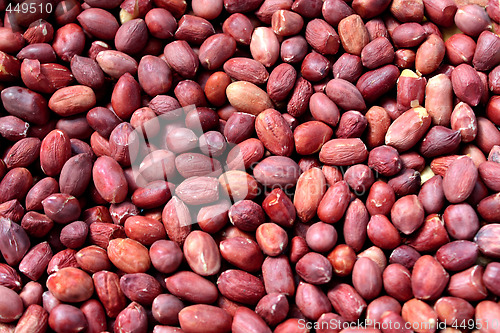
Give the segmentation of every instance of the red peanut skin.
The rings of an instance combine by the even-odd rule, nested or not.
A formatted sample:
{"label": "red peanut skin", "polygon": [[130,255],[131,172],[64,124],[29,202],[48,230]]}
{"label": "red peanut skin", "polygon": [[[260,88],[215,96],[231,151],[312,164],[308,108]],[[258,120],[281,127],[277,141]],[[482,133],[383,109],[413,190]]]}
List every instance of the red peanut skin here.
{"label": "red peanut skin", "polygon": [[[438,298],[444,290],[449,280],[449,274],[444,269],[438,261],[429,255],[425,255],[418,259],[413,268],[412,275],[412,290],[416,298],[423,300],[434,300]],[[436,278],[430,279],[431,276]]]}
{"label": "red peanut skin", "polygon": [[323,313],[330,312],[332,308],[331,304],[327,297],[321,289],[317,286],[308,283],[300,282],[296,292],[295,301],[298,307],[305,316],[314,320],[317,320]]}
{"label": "red peanut skin", "polygon": [[49,119],[49,109],[46,101],[41,95],[23,87],[9,87],[1,91],[1,98],[5,108],[10,114],[18,117],[26,121],[39,125],[43,125],[47,123]]}
{"label": "red peanut skin", "polygon": [[[0,66],[10,61],[0,74],[3,107],[0,143],[6,146],[0,160],[0,217],[0,249],[4,260],[32,280],[44,279],[45,269],[49,275],[43,321],[55,331],[66,331],[67,321],[90,332],[153,330],[157,331],[224,332],[299,332],[300,320],[355,320],[365,316],[366,302],[387,293],[405,305],[373,305],[390,311],[376,314],[381,321],[402,322],[442,318],[441,310],[424,307],[448,293],[476,302],[475,319],[494,321],[500,310],[486,290],[499,295],[494,261],[484,273],[480,266],[499,258],[500,184],[495,154],[500,142],[499,119],[493,94],[499,94],[497,78],[499,55],[500,39],[493,31],[498,30],[498,4],[490,2],[486,10],[476,6],[481,23],[468,25],[463,16],[470,14],[450,0],[415,0],[405,6],[404,0],[193,0],[190,6],[183,0],[123,1],[89,0],[62,0],[55,11],[56,34],[47,15],[36,19],[6,16],[0,23]],[[158,123],[154,129],[167,137],[167,145],[150,142],[150,150],[164,155],[159,169],[169,168],[168,176],[196,177],[210,177],[216,188],[220,183],[231,198],[213,198],[193,222],[196,193],[177,187],[178,198],[155,166],[153,155],[136,180],[122,141],[124,121],[146,133],[145,122],[162,113],[181,120],[164,128]],[[266,107],[253,115],[238,113],[226,91],[232,80],[259,85]],[[211,150],[203,145],[196,121],[225,141],[239,144],[227,159],[232,175],[210,158]],[[422,82],[436,76],[451,84],[443,88],[443,113],[410,109],[414,100],[424,105]],[[181,304],[170,322],[154,322],[154,301],[163,291]],[[386,144],[392,148],[397,166],[388,174],[369,162],[369,153]],[[402,97],[382,97],[395,88],[396,80],[405,65],[419,74],[418,92],[405,92],[404,75],[400,79]],[[463,46],[445,42],[437,26],[452,26],[454,17],[459,28],[473,37]],[[70,268],[92,276],[96,294],[92,296],[88,278],[77,277],[61,292],[49,282]],[[67,220],[61,218],[55,202],[50,208],[50,198],[67,198],[83,209]],[[282,316],[260,319],[259,303],[272,294]],[[22,312],[19,296],[30,314],[24,296],[0,290],[16,313],[6,320],[14,323]],[[135,255],[154,264],[150,274],[129,272],[121,260],[137,264]],[[111,246],[122,236],[142,249],[120,257]],[[144,291],[137,291],[128,279],[134,274],[147,274]],[[434,177],[420,185],[420,175],[427,163],[433,162]],[[86,288],[83,296],[63,297],[81,279]],[[387,178],[362,177],[355,171],[359,165]],[[473,107],[488,106],[484,117],[475,118]],[[190,135],[196,143],[174,147]],[[233,215],[239,205],[252,205],[251,209]],[[6,87],[21,79],[28,88]],[[345,177],[335,166],[352,166]],[[454,144],[441,143],[440,130]],[[336,247],[338,226],[343,226],[340,244]],[[344,332],[379,331],[358,327]],[[405,55],[396,58],[392,43]],[[447,292],[448,275],[439,265],[453,275]],[[6,10],[6,0],[0,0],[0,12]],[[229,178],[238,184],[231,194]],[[295,189],[293,200],[284,188]],[[14,32],[18,22],[25,33]],[[383,270],[390,249],[390,265]],[[196,221],[202,231],[190,229]],[[19,276],[12,289],[21,287]],[[186,107],[185,125],[181,107]],[[11,331],[13,323],[1,327]],[[189,104],[198,108],[188,113]],[[23,146],[31,139],[34,147]],[[206,157],[200,163],[195,154]],[[369,190],[367,198],[359,189]],[[223,147],[216,156],[225,156]]]}
{"label": "red peanut skin", "polygon": [[407,168],[395,177],[391,179],[388,183],[395,191],[396,195],[401,196],[411,194],[416,194],[419,189],[420,185],[420,173],[412,169]]}
{"label": "red peanut skin", "polygon": [[221,241],[219,245],[221,254],[224,259],[239,268],[249,272],[255,272],[261,269],[264,258],[264,256],[257,242],[253,240],[242,237],[232,237]]}
{"label": "red peanut skin", "polygon": [[77,16],[77,19],[87,32],[91,34],[95,37],[100,39],[109,40],[114,38],[115,34],[119,27],[117,20],[108,12],[102,9],[98,8],[91,8],[88,10],[86,10]]}
{"label": "red peanut skin", "polygon": [[346,211],[345,218],[343,233],[346,240],[346,244],[352,247],[356,252],[360,251],[363,246],[367,237],[367,226],[369,222],[369,214],[364,204],[358,199],[356,199],[350,203]]}
{"label": "red peanut skin", "polygon": [[[222,272],[217,281],[217,286],[221,294],[231,300],[237,302],[252,305],[257,303],[265,294],[264,285],[260,279],[242,270],[234,270],[230,269]],[[243,295],[242,290],[246,290],[246,294]]]}
{"label": "red peanut skin", "polygon": [[242,332],[246,330],[252,330],[264,333],[271,333],[270,329],[262,318],[253,311],[245,307],[240,307],[235,313],[233,317],[232,328],[232,332]]}
{"label": "red peanut skin", "polygon": [[373,215],[380,214],[384,215],[388,215],[396,199],[394,191],[388,184],[382,181],[376,181],[370,189],[366,203],[366,207],[370,214]]}
{"label": "red peanut skin", "polygon": [[420,229],[416,232],[408,239],[407,244],[413,247],[420,252],[424,252],[435,251],[441,246],[450,241],[450,239],[446,230],[442,218],[436,214],[432,214],[427,216],[423,224]]}
{"label": "red peanut skin", "polygon": [[69,86],[58,89],[51,97],[48,104],[49,108],[60,116],[66,117],[86,112],[96,105],[96,97],[94,92],[91,88],[84,85],[75,85],[73,86]]}
{"label": "red peanut skin", "polygon": [[390,296],[391,296],[402,302],[407,301],[413,297],[411,286],[411,276],[410,272],[407,268],[400,264],[391,264],[383,271],[383,280],[384,288]]}
{"label": "red peanut skin", "polygon": [[122,24],[118,29],[116,33],[114,38],[115,46],[117,50],[128,54],[135,54],[140,52],[146,45],[148,41],[148,36],[147,25],[143,19],[132,19]]}
{"label": "red peanut skin", "polygon": [[318,285],[327,283],[331,280],[332,274],[332,268],[330,262],[323,256],[315,252],[309,252],[302,257],[296,264],[296,271],[299,276],[305,281],[309,283]]}
{"label": "red peanut skin", "polygon": [[286,194],[281,189],[277,188],[272,191],[264,200],[262,204],[262,207],[271,220],[276,223],[284,227],[291,227],[296,219],[296,210],[294,204]]}
{"label": "red peanut skin", "polygon": [[295,148],[293,140],[293,135],[290,128],[279,112],[273,109],[267,109],[258,115],[255,121],[255,129],[259,138],[266,148],[275,155],[284,156],[290,156]]}
{"label": "red peanut skin", "polygon": [[157,240],[166,238],[166,233],[162,223],[151,218],[140,216],[131,216],[125,221],[124,226],[125,232],[127,236],[147,246],[151,245]]}
{"label": "red peanut skin", "polygon": [[139,304],[135,302],[132,302],[124,309],[119,313],[114,323],[113,327],[114,331],[133,331],[142,332],[147,330],[148,322],[147,314],[145,309]]}
{"label": "red peanut skin", "polygon": [[174,295],[184,300],[195,303],[211,304],[211,303],[215,302],[218,296],[218,291],[214,284],[193,272],[187,271],[180,271],[169,277],[165,280],[167,290]]}
{"label": "red peanut skin", "polygon": [[478,177],[478,171],[471,158],[463,155],[451,163],[443,178],[443,190],[447,200],[452,203],[459,203],[468,198],[471,194]]}
{"label": "red peanut skin", "polygon": [[436,175],[424,183],[418,195],[418,199],[422,204],[426,213],[427,214],[438,213],[443,208],[444,204],[444,195],[442,182],[442,176]]}
{"label": "red peanut skin", "polygon": [[349,188],[345,181],[342,181],[335,184],[327,190],[320,203],[319,204],[317,213],[319,218],[326,223],[334,223],[339,221],[342,217],[347,209],[349,202],[350,197]]}
{"label": "red peanut skin", "polygon": [[275,293],[271,293],[263,297],[259,302],[256,307],[255,312],[261,316],[269,325],[274,326],[278,324],[283,321],[286,317],[288,313],[289,309],[289,304],[287,298],[282,294]]}
{"label": "red peanut skin", "polygon": [[106,313],[109,317],[114,318],[126,307],[126,299],[123,293],[120,288],[119,283],[119,277],[114,273],[107,271],[101,271],[93,275],[93,279],[96,291],[98,296],[106,311]]}
{"label": "red peanut skin", "polygon": [[[425,108],[414,108],[405,112],[392,123],[387,132],[385,138],[385,143],[395,148],[400,152],[408,150],[414,146],[423,136],[431,125],[431,119]],[[413,124],[410,126],[407,124]]]}
{"label": "red peanut skin", "polygon": [[17,293],[10,289],[4,286],[0,286],[0,291],[2,294],[3,301],[2,304],[2,321],[7,323],[12,322],[20,318],[23,312],[23,304],[21,299]]}
{"label": "red peanut skin", "polygon": [[63,302],[80,302],[88,300],[92,295],[94,291],[93,283],[91,277],[80,269],[70,267],[66,267],[50,275],[47,281],[47,287],[56,298]]}
{"label": "red peanut skin", "polygon": [[231,57],[235,51],[236,47],[236,42],[233,38],[228,35],[224,34],[216,34],[209,37],[204,41],[200,47],[199,54],[199,59],[202,66],[208,69],[216,69],[223,65],[223,63]]}
{"label": "red peanut skin", "polygon": [[[399,76],[399,70],[396,66],[392,65],[386,65],[380,68],[366,73],[361,76],[357,82],[356,86],[361,93],[365,100],[369,102],[373,102],[390,90],[396,83]],[[377,84],[373,84],[374,81]]]}
{"label": "red peanut skin", "polygon": [[14,199],[22,200],[26,195],[31,187],[33,183],[33,179],[32,175],[29,170],[25,168],[20,167],[18,168],[14,168],[7,172],[0,183],[0,204],[8,201]]}
{"label": "red peanut skin", "polygon": [[[61,173],[59,179],[59,185],[62,193],[66,193],[78,197],[82,195],[87,187],[90,181],[92,172],[92,160],[88,155],[84,154],[80,154],[68,159],[64,165],[61,170]],[[74,177],[75,172],[81,176],[79,177]]]}
{"label": "red peanut skin", "polygon": [[310,221],[316,214],[318,208],[325,193],[326,185],[326,179],[322,172],[317,168],[312,168],[312,169],[305,171],[298,179],[294,197],[293,205],[295,206],[294,212],[297,211],[297,215],[301,221],[306,222]]}
{"label": "red peanut skin", "polygon": [[128,186],[122,169],[118,163],[110,157],[102,156],[95,161],[93,168],[93,180],[100,195],[107,201],[111,203],[119,203],[125,200],[128,190]]}
{"label": "red peanut skin", "polygon": [[312,95],[309,101],[309,108],[313,117],[317,120],[325,123],[332,126],[336,126],[340,119],[340,113],[335,103],[331,100],[324,93],[318,92]]}
{"label": "red peanut skin", "polygon": [[125,74],[121,76],[114,88],[111,99],[111,103],[116,115],[122,119],[127,119],[131,116],[133,112],[141,106],[140,95],[140,85],[129,73],[125,73]]}
{"label": "red peanut skin", "polygon": [[204,332],[208,326],[215,333],[229,332],[231,330],[232,320],[231,315],[224,310],[210,305],[197,304],[184,308],[179,314],[179,321],[182,329],[187,332]]}
{"label": "red peanut skin", "polygon": [[[440,262],[443,267],[449,271],[460,271],[464,270],[473,266],[478,257],[479,253],[479,247],[474,243],[470,241],[459,240],[451,242],[440,247],[436,253],[436,259]],[[485,285],[486,283],[486,277],[485,279]],[[458,258],[459,260],[454,259]]]}
{"label": "red peanut skin", "polygon": [[145,306],[151,304],[156,297],[162,292],[162,288],[159,282],[152,276],[148,274],[144,273],[134,273],[132,274],[126,274],[121,277],[120,282],[120,286],[122,290],[127,297],[133,301]]}
{"label": "red peanut skin", "polygon": [[352,274],[353,284],[356,289],[364,299],[370,300],[378,296],[382,289],[382,273],[379,267],[375,262],[368,258],[359,258],[356,262],[353,268]]}
{"label": "red peanut skin", "polygon": [[375,245],[384,249],[393,249],[397,247],[401,242],[401,238],[398,231],[387,218],[383,215],[372,215],[367,227],[367,233],[368,237]]}
{"label": "red peanut skin", "polygon": [[65,330],[69,327],[83,327],[83,330],[87,330],[88,323],[82,311],[78,308],[74,306],[66,304],[59,304],[50,311],[49,320],[49,326],[55,331],[61,331]]}
{"label": "red peanut skin", "polygon": [[212,104],[216,106],[220,106],[224,105],[227,100],[225,92],[227,86],[231,83],[231,79],[229,75],[224,72],[215,72],[210,76],[205,84],[204,90],[207,100]]}
{"label": "red peanut skin", "polygon": [[41,167],[45,174],[49,176],[55,176],[59,174],[65,163],[71,156],[71,148],[70,139],[66,133],[60,130],[52,130],[43,140],[40,149],[40,161]]}
{"label": "red peanut skin", "polygon": [[0,251],[6,262],[11,266],[17,265],[23,258],[29,249],[31,244],[30,240],[27,233],[19,225],[8,219],[2,216],[0,218],[0,232],[1,236],[0,247]]}
{"label": "red peanut skin", "polygon": [[399,199],[394,205],[391,210],[391,218],[394,225],[402,232],[406,234],[410,234],[421,226],[424,221],[424,210],[418,199],[415,195],[408,195]]}
{"label": "red peanut skin", "polygon": [[355,321],[359,318],[366,308],[366,302],[362,298],[356,291],[352,286],[345,284],[340,284],[329,290],[327,295],[335,310],[338,313],[346,320],[351,321]]}
{"label": "red peanut skin", "polygon": [[221,265],[221,260],[218,247],[211,235],[202,231],[192,231],[185,240],[183,247],[186,260],[193,271],[203,276],[208,276],[213,275],[219,272]]}
{"label": "red peanut skin", "polygon": [[317,121],[312,121],[301,124],[295,128],[294,132],[295,148],[298,153],[302,155],[310,155],[315,153],[319,151],[324,143],[326,143],[332,137],[333,133],[332,129],[328,126],[321,122]]}
{"label": "red peanut skin", "polygon": [[266,90],[270,98],[275,102],[280,102],[284,100],[292,89],[295,82],[297,73],[293,66],[285,63],[279,65],[270,73],[267,84]]}
{"label": "red peanut skin", "polygon": [[340,244],[335,247],[328,255],[327,259],[329,260],[336,275],[341,276],[345,276],[349,275],[352,271],[354,264],[356,260],[356,254],[354,250],[349,246],[345,244]]}
{"label": "red peanut skin", "polygon": [[[252,23],[246,15],[239,13],[235,13],[228,17],[224,22],[222,28],[224,33],[231,35],[236,41],[238,43],[246,45],[249,45],[251,41],[251,33],[253,29]],[[195,8],[196,0],[193,4],[193,10],[196,12]],[[214,1],[219,3],[219,1]],[[222,10],[222,8],[219,9]]]}
{"label": "red peanut skin", "polygon": [[268,294],[276,292],[281,293],[287,295],[293,295],[295,291],[295,284],[293,279],[293,275],[291,267],[287,257],[282,255],[275,258],[269,257],[266,258],[262,266],[262,271],[265,289]]}
{"label": "red peanut skin", "polygon": [[101,332],[107,328],[106,315],[103,307],[96,299],[92,299],[87,301],[80,306],[80,310],[82,311],[86,318],[89,326],[87,331],[90,333],[96,333]]}

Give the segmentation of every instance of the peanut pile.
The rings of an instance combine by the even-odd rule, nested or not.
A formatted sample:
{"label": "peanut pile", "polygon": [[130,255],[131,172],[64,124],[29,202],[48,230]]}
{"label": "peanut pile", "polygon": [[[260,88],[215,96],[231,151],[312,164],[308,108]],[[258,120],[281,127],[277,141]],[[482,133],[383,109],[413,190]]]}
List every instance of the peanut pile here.
{"label": "peanut pile", "polygon": [[261,333],[434,333],[492,333],[500,331],[500,0],[183,0],[0,0],[0,332]]}

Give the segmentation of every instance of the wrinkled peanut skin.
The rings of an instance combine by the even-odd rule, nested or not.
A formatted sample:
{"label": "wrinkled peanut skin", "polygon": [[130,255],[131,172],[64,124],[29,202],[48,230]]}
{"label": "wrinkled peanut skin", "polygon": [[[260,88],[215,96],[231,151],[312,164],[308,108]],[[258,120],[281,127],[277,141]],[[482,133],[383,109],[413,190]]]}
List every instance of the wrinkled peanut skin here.
{"label": "wrinkled peanut skin", "polygon": [[[467,323],[472,333],[494,333],[500,311],[500,193],[500,4],[498,0],[111,0],[0,1],[0,73],[0,332],[72,332],[299,333],[394,333],[456,333],[455,324]],[[366,325],[351,324],[366,319]]]}

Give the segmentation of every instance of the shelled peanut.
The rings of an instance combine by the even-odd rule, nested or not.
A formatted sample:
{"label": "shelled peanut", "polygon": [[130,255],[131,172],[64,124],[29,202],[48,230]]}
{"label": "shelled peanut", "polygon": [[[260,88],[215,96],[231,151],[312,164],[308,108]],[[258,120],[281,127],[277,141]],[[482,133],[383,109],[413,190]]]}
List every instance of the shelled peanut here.
{"label": "shelled peanut", "polygon": [[95,0],[28,0],[21,3],[0,0],[0,255],[0,332],[313,332],[497,332],[500,318],[500,129],[500,5],[498,1],[408,0]]}

